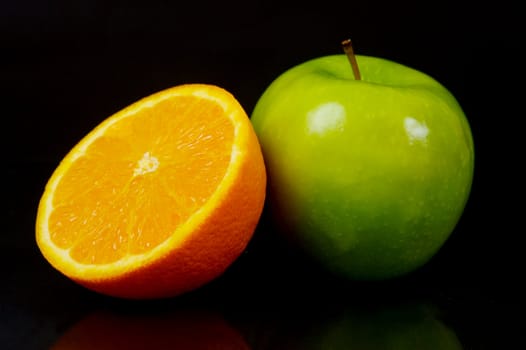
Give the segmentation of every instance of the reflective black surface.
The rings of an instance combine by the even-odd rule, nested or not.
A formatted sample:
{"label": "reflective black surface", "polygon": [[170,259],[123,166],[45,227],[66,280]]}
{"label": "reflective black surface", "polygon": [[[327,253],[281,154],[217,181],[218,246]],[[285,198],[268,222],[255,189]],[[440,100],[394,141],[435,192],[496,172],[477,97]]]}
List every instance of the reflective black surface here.
{"label": "reflective black surface", "polygon": [[[221,2],[180,4],[158,1],[147,2],[81,1],[70,3],[7,0],[0,5],[0,63],[2,126],[2,230],[0,236],[0,349],[95,348],[205,348],[213,343],[227,349],[502,349],[521,348],[524,330],[523,194],[523,145],[522,138],[524,62],[520,12],[503,4],[466,8],[443,2],[371,4],[280,2],[271,1],[228,5]],[[49,176],[65,153],[84,135],[106,117],[139,98],[167,87],[187,82],[215,83],[234,93],[249,114],[262,91],[282,71],[309,58],[340,52],[339,41],[351,35],[358,53],[389,58],[429,73],[452,91],[463,107],[473,131],[476,156],[475,175],[471,198],[454,233],[434,259],[413,274],[396,280],[370,283],[345,281],[330,275],[283,241],[264,215],[249,247],[224,275],[200,289],[170,300],[132,301],[109,298],[83,289],[53,270],[41,256],[34,241],[34,223],[38,201]]]}

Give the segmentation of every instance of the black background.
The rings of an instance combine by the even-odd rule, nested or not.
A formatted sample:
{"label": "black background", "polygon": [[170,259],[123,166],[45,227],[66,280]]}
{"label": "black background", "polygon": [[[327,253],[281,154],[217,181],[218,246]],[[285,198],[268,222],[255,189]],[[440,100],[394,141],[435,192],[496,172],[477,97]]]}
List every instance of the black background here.
{"label": "black background", "polygon": [[[523,19],[520,11],[503,1],[489,5],[438,1],[392,2],[219,1],[72,1],[2,0],[0,7],[0,84],[2,191],[2,228],[0,232],[0,348],[46,348],[72,324],[93,309],[106,308],[124,310],[169,310],[190,305],[218,309],[248,329],[249,338],[262,329],[272,334],[278,319],[298,320],[361,298],[371,303],[419,298],[430,299],[451,311],[450,321],[467,348],[506,348],[524,328],[523,247],[523,149],[524,89]],[[261,224],[246,252],[222,277],[194,293],[170,300],[141,302],[115,300],[82,289],[54,271],[41,256],[34,241],[34,225],[37,205],[45,184],[58,162],[77,141],[106,117],[142,97],[171,86],[193,82],[217,84],[232,92],[250,114],[260,94],[272,80],[285,70],[308,59],[341,52],[340,41],[351,36],[357,53],[388,58],[428,73],[447,87],[457,98],[470,122],[475,143],[476,158],[474,184],[466,210],[450,239],[430,263],[410,276],[382,283],[356,283],[343,281],[322,271],[279,239],[271,226]]]}

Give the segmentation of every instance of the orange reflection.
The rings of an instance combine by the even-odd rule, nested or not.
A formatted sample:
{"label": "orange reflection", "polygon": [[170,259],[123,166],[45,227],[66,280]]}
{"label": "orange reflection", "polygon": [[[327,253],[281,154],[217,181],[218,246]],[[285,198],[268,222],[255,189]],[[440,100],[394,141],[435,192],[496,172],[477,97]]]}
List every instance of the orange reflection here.
{"label": "orange reflection", "polygon": [[220,315],[202,312],[184,312],[162,315],[127,315],[108,312],[99,312],[91,314],[74,325],[61,336],[51,348],[53,350],[63,350],[70,349],[81,350],[88,349],[107,350],[124,349],[128,350],[143,349],[186,349],[190,350],[219,349],[246,350],[250,349],[242,334],[230,325]]}

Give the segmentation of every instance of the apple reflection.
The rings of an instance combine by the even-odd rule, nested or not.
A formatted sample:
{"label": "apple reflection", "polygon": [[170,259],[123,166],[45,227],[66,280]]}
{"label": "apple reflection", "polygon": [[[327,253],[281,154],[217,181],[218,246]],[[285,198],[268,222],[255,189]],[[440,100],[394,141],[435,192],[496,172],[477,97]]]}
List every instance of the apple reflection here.
{"label": "apple reflection", "polygon": [[347,309],[324,320],[324,322],[308,326],[309,330],[301,330],[302,335],[295,339],[289,338],[279,349],[292,349],[319,350],[323,349],[340,350],[358,349],[363,350],[403,350],[423,349],[430,350],[457,350],[462,349],[461,343],[454,331],[443,322],[436,307],[426,304],[411,304],[386,307],[368,308],[359,308]]}
{"label": "apple reflection", "polygon": [[70,349],[81,350],[88,349],[107,350],[124,349],[128,350],[143,349],[183,349],[194,350],[215,349],[250,350],[241,333],[230,325],[219,315],[200,311],[192,312],[186,311],[163,315],[139,315],[119,314],[105,311],[91,314],[74,325],[61,336],[52,346],[51,350],[63,350]]}

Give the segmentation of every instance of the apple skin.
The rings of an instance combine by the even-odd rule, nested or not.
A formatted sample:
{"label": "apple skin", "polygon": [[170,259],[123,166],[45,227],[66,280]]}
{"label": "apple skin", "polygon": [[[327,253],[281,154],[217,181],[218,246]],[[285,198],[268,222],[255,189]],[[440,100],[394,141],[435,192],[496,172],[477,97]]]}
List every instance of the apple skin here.
{"label": "apple skin", "polygon": [[376,280],[397,277],[413,271],[428,262],[450,236],[462,214],[470,193],[474,168],[474,144],[469,124],[455,97],[443,86],[431,77],[419,71],[386,59],[356,55],[363,80],[355,80],[347,58],[344,54],[311,59],[286,71],[270,84],[256,103],[251,120],[261,143],[268,174],[268,204],[274,222],[300,247],[329,270],[351,279]]}

